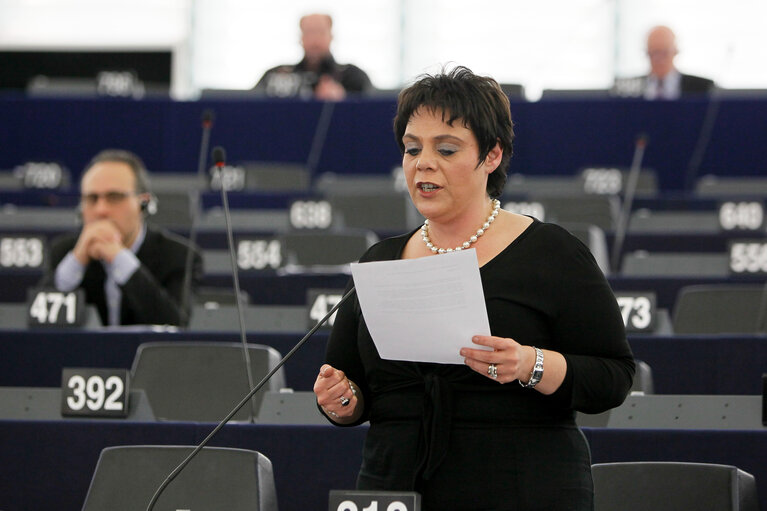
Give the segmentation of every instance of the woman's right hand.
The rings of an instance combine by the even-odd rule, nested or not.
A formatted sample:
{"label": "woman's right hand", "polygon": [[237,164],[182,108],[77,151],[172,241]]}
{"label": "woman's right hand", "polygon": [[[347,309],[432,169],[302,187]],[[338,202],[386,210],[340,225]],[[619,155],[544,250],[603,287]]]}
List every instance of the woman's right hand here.
{"label": "woman's right hand", "polygon": [[326,414],[334,421],[340,423],[353,422],[361,413],[360,399],[355,386],[345,375],[343,371],[336,369],[326,363],[321,368],[313,389],[318,403]]}

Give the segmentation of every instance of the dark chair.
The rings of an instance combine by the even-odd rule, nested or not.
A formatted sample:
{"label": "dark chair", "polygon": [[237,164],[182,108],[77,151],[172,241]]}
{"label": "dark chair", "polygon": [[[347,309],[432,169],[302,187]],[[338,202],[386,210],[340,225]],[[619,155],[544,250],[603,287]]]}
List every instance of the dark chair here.
{"label": "dark chair", "polygon": [[595,225],[606,231],[613,230],[620,210],[620,201],[617,196],[589,194],[578,196],[532,196],[530,200],[536,200],[542,204],[546,213],[546,221],[560,224],[565,223],[582,223]]}
{"label": "dark chair", "polygon": [[373,231],[362,229],[346,229],[338,232],[328,231],[296,231],[279,235],[278,238],[282,245],[284,256],[284,266],[297,266],[309,269],[313,266],[342,266],[358,260],[368,248],[379,240]]}
{"label": "dark chair", "polygon": [[725,253],[679,252],[658,252],[636,251],[624,254],[620,272],[623,276],[640,277],[726,277],[730,274],[729,265],[729,256]]}
{"label": "dark chair", "polygon": [[[246,331],[258,333],[299,333],[305,331],[307,324],[307,311],[305,306],[285,305],[248,305],[243,307],[243,318]],[[188,330],[196,332],[220,332],[239,331],[240,327],[239,318],[239,312],[236,304],[219,304],[212,301],[205,304],[198,304],[194,306]]]}
{"label": "dark chair", "polygon": [[405,193],[380,191],[376,193],[347,194],[330,196],[327,200],[331,203],[335,226],[342,228],[357,228],[370,229],[377,232],[384,231],[401,232],[416,228],[423,222],[423,218],[414,207],[409,196]]}
{"label": "dark chair", "polygon": [[[654,387],[652,371],[649,365],[642,361],[635,359],[636,369],[632,384],[630,391],[632,395],[650,395],[654,393]],[[612,409],[598,414],[588,414],[580,412],[576,413],[576,423],[581,427],[607,427],[609,422]],[[626,401],[630,401],[630,397]]]}
{"label": "dark chair", "polygon": [[[131,383],[133,387],[145,391],[155,416],[159,420],[217,422],[224,418],[230,411],[250,390],[242,345],[237,343],[168,341],[139,344],[131,372]],[[249,355],[254,383],[258,383],[279,361],[282,356],[272,347],[249,343]],[[284,373],[281,368],[253,398],[253,406],[246,405],[233,417],[233,421],[250,422],[258,409],[264,392],[278,390],[286,385]]]}
{"label": "dark chair", "polygon": [[605,275],[610,274],[610,269],[609,252],[605,234],[603,229],[595,225],[580,223],[563,223],[559,224],[566,229],[588,247],[595,259],[598,265]]}
{"label": "dark chair", "polygon": [[695,196],[721,199],[726,198],[740,198],[751,197],[762,199],[767,195],[767,178],[759,176],[728,176],[704,175],[696,181],[694,192]]}
{"label": "dark chair", "polygon": [[673,313],[673,330],[675,334],[750,334],[764,331],[764,325],[759,325],[761,312],[767,304],[764,303],[765,291],[764,284],[717,284],[715,285],[704,285],[686,286],[680,289],[677,296]]}
{"label": "dark chair", "polygon": [[713,464],[677,462],[625,462],[592,465],[595,497],[594,511],[676,511],[680,510],[715,511],[758,511],[758,505],[755,480],[752,475],[733,466]]}
{"label": "dark chair", "polygon": [[[231,511],[277,511],[277,499],[271,461],[259,452],[241,449],[215,447],[205,447],[164,490],[156,503],[155,509],[225,509]],[[101,451],[82,511],[133,511],[146,508],[155,492],[166,478],[192,450],[191,446],[145,446],[108,447]]]}
{"label": "dark chair", "polygon": [[[197,289],[194,296],[194,303],[202,305],[211,308],[222,305],[236,305],[237,301],[232,287],[222,287],[204,286]],[[240,289],[240,300],[242,304],[250,304],[250,295],[245,291]]]}
{"label": "dark chair", "polygon": [[636,369],[631,389],[630,389],[632,393],[636,392],[646,394],[654,394],[654,383],[652,369],[646,362],[639,360],[635,360]]}
{"label": "dark chair", "polygon": [[297,163],[256,161],[242,163],[246,175],[245,186],[246,190],[269,192],[307,192],[311,186],[311,173],[305,164]]}

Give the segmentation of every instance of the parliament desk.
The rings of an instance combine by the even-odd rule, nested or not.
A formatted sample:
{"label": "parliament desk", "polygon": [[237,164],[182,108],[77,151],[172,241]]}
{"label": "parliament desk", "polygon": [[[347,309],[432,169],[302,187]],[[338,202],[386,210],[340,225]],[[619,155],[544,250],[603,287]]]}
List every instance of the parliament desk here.
{"label": "parliament desk", "polygon": [[[138,345],[144,342],[176,340],[239,342],[239,335],[235,332],[154,332],[128,328],[91,331],[73,330],[40,330],[20,331],[0,330],[0,386],[27,387],[60,387],[62,367],[130,368]],[[761,394],[761,374],[767,371],[767,336],[701,336],[687,335],[667,336],[629,335],[629,341],[636,358],[645,361],[653,370],[655,392],[659,394],[691,394],[752,395]],[[322,363],[328,331],[319,330],[284,366],[287,385],[295,390],[311,390],[319,367]],[[295,334],[248,334],[248,342],[270,345],[284,355],[303,337],[304,330]]]}
{"label": "parliament desk", "polygon": [[[252,99],[209,99],[188,102],[154,99],[138,101],[117,99],[35,98],[13,95],[0,98],[0,169],[11,169],[27,161],[58,161],[71,170],[74,183],[90,157],[106,147],[127,147],[142,156],[151,171],[195,172],[201,135],[201,113],[207,109],[215,110],[216,118],[211,135],[211,145],[224,145],[232,163],[257,160],[307,163],[321,116],[330,110],[331,118],[315,172],[386,174],[402,160],[391,128],[397,105],[394,98],[357,98],[330,104],[315,101]],[[656,170],[661,190],[682,190],[685,186],[686,172],[711,104],[706,97],[665,102],[649,102],[639,99],[571,99],[511,103],[516,136],[510,173],[571,174],[583,166],[629,166],[638,134],[645,133],[649,140],[642,165]],[[700,172],[727,175],[766,175],[767,169],[763,148],[763,135],[767,130],[767,100],[720,99],[709,142],[700,164]]]}
{"label": "parliament desk", "polygon": [[[196,445],[211,431],[213,424],[185,423],[148,423],[95,420],[12,421],[0,419],[0,508],[4,511],[73,511],[81,509],[100,451],[105,447],[117,445]],[[266,455],[272,461],[280,511],[326,510],[329,489],[352,489],[361,459],[361,447],[367,427],[337,428],[329,425],[304,426],[228,425],[213,439],[211,445],[254,449]],[[647,430],[583,428],[590,445],[593,463],[624,461],[683,461],[732,464],[756,476],[762,510],[767,509],[767,431],[725,430]]]}

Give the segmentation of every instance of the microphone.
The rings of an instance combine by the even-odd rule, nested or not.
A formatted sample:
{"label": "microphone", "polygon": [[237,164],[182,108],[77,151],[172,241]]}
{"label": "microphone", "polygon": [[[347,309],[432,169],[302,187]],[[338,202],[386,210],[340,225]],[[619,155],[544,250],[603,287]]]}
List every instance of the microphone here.
{"label": "microphone", "polygon": [[641,165],[648,139],[647,134],[641,133],[636,137],[634,153],[627,181],[622,207],[617,222],[614,240],[612,249],[611,268],[617,272],[620,262],[620,253],[622,249],[629,222],[634,197],[638,183],[639,175],[641,171]]}
{"label": "microphone", "polygon": [[[717,91],[716,84],[707,94],[708,102],[701,128],[693,151],[686,170],[684,187],[684,191],[688,191],[692,189],[708,145],[709,145],[721,103],[721,96]],[[727,76],[733,56],[733,47],[729,45],[723,59],[720,64],[720,77]]]}
{"label": "microphone", "polygon": [[711,138],[721,103],[720,95],[712,91],[709,95],[709,100],[696,144],[690,159],[686,170],[684,188],[685,192],[691,190],[697,177],[702,161]]}
{"label": "microphone", "polygon": [[[246,331],[238,275],[233,237],[233,232],[228,202],[228,196],[221,173],[225,165],[226,156],[225,151],[222,147],[218,146],[213,148],[212,153],[212,157],[221,185],[221,194],[226,226],[226,230],[232,269],[232,275],[240,329],[240,338],[242,343],[248,386],[253,389],[254,383],[250,358],[246,336]],[[254,420],[257,413],[255,402],[251,402],[251,420]]]}
{"label": "microphone", "polygon": [[308,340],[351,296],[356,291],[353,285],[344,295],[327,313],[322,319],[309,330],[306,334],[264,377],[256,386],[251,389],[248,393],[206,437],[166,478],[158,488],[149,503],[146,511],[152,511],[155,504],[164,490],[182,471],[191,461],[210,441],[223,427],[268,381]]}
{"label": "microphone", "polygon": [[202,137],[198,159],[197,178],[197,182],[195,187],[189,191],[191,222],[189,236],[189,245],[184,270],[184,281],[182,289],[182,296],[181,311],[189,310],[191,315],[191,292],[192,268],[194,252],[193,246],[195,246],[201,206],[200,201],[201,190],[205,188],[205,166],[209,143],[210,135],[214,117],[214,112],[209,109],[205,109],[202,115]]}
{"label": "microphone", "polygon": [[307,161],[307,168],[311,176],[313,176],[318,165],[322,150],[323,150],[335,106],[335,101],[325,101],[322,108],[314,134],[310,151]]}

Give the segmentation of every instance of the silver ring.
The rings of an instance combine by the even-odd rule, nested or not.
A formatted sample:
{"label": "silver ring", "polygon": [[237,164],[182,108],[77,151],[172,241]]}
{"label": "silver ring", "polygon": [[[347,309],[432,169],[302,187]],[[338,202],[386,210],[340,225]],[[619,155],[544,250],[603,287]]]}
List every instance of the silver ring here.
{"label": "silver ring", "polygon": [[498,374],[497,371],[497,366],[494,364],[489,364],[488,368],[487,373],[492,379],[497,379]]}
{"label": "silver ring", "polygon": [[350,402],[350,400],[344,396],[343,396],[341,397],[340,398],[341,406],[347,406]]}

